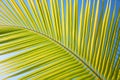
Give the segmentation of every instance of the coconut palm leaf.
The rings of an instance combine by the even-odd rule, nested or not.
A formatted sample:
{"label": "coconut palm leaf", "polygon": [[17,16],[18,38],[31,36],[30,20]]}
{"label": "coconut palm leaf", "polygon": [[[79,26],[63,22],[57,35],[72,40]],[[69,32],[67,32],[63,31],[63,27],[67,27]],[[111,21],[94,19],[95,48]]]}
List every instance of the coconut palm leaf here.
{"label": "coconut palm leaf", "polygon": [[[37,80],[42,80],[46,79],[50,80],[58,80],[62,79],[69,80],[75,79],[76,80],[103,80],[101,79],[110,80],[108,79],[115,80],[120,80],[120,51],[118,50],[120,41],[120,29],[119,25],[120,19],[120,9],[116,10],[116,4],[111,14],[111,0],[107,0],[106,6],[104,9],[104,0],[95,0],[93,1],[89,0],[83,1],[85,0],[80,0],[81,2],[80,9],[78,4],[79,0],[2,0],[0,3],[0,79],[16,80],[20,79],[21,80],[30,80],[28,79]],[[102,4],[102,9],[100,8],[100,4]]]}
{"label": "coconut palm leaf", "polygon": [[74,54],[69,51],[67,51],[59,44],[46,36],[43,35],[35,32],[24,29],[14,27],[10,26],[1,26],[0,29],[0,39],[1,44],[0,47],[0,58],[0,78],[5,80],[8,79],[16,79],[14,80],[21,79],[42,79],[42,80],[46,79],[50,80],[55,79],[63,79],[61,78],[68,79],[73,79],[71,78],[80,79],[97,79],[97,78],[93,72],[85,66],[83,62],[78,60],[73,56],[70,54]]}

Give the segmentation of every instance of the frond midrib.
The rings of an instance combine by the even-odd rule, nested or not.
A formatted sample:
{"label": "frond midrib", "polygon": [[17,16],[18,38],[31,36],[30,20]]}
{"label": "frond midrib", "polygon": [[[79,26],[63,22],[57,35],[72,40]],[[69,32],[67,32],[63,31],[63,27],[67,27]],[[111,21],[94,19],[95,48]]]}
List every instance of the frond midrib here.
{"label": "frond midrib", "polygon": [[79,56],[74,52],[68,48],[66,47],[61,43],[55,40],[47,35],[43,33],[32,30],[21,26],[11,25],[0,25],[1,26],[8,26],[17,27],[22,29],[26,29],[30,31],[34,32],[38,34],[40,34],[45,37],[49,39],[53,42],[59,45],[72,55],[72,56],[76,58],[76,61],[77,59],[79,63],[79,61],[81,62],[88,68],[90,68],[88,69],[94,73],[92,74],[94,74],[101,80],[102,80],[101,76],[96,72],[95,72],[93,68],[88,65],[85,61],[80,58],[80,56]]}

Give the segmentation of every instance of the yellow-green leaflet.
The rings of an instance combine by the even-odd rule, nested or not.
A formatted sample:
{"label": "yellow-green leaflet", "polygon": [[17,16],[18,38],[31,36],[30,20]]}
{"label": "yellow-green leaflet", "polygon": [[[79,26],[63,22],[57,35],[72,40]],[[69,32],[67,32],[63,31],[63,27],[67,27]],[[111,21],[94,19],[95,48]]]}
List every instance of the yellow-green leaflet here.
{"label": "yellow-green leaflet", "polygon": [[[55,0],[0,0],[0,80],[120,80],[120,25],[120,7],[118,11],[118,9],[115,2],[114,6],[113,6],[112,1],[114,0]],[[111,10],[112,5],[114,8]]]}
{"label": "yellow-green leaflet", "polygon": [[[71,78],[80,79],[89,79],[89,78],[93,79],[97,79],[93,72],[88,69],[87,68],[81,61],[77,60],[75,56],[71,55],[72,53],[63,48],[62,45],[58,44],[57,42],[53,41],[45,35],[37,33],[33,31],[28,30],[23,28],[19,28],[10,26],[0,26],[0,67],[0,78],[3,79],[16,79],[14,80],[21,79],[42,79],[42,80],[46,79],[50,80],[55,79],[67,79],[65,78],[73,79]],[[70,76],[72,75],[73,77]],[[90,77],[85,77],[88,76]],[[74,77],[73,75],[74,73]]]}

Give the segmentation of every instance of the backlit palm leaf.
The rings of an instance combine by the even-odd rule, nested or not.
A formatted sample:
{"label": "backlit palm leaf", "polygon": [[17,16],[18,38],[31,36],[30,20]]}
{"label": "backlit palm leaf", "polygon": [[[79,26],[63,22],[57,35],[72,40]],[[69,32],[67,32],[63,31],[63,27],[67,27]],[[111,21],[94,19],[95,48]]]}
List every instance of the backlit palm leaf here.
{"label": "backlit palm leaf", "polygon": [[[2,0],[0,3],[0,78],[3,79],[13,80],[22,79],[24,80],[29,79],[35,79],[42,80],[46,79],[50,80],[57,79],[61,79],[90,80],[105,79],[120,80],[120,58],[119,54],[120,52],[118,49],[120,41],[120,27],[118,26],[120,21],[120,10],[116,12],[116,5],[110,18],[111,4],[111,0],[107,0],[106,8],[104,11],[104,0],[96,0],[92,1],[88,0],[81,0],[81,6],[79,9],[78,0]],[[100,10],[100,4],[102,4],[102,10]],[[116,16],[117,13],[117,18]]]}

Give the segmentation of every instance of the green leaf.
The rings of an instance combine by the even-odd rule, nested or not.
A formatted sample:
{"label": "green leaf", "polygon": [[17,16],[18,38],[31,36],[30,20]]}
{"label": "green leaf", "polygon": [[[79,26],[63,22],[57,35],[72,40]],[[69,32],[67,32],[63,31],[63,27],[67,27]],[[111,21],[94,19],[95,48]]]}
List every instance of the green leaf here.
{"label": "green leaf", "polygon": [[0,67],[0,78],[3,79],[10,79],[14,80],[19,79],[42,79],[42,80],[46,79],[50,80],[57,79],[83,79],[97,79],[93,72],[89,71],[91,70],[87,68],[84,63],[76,58],[72,53],[68,51],[63,47],[59,44],[52,40],[48,37],[38,33],[28,30],[20,28],[9,26],[0,26]]}
{"label": "green leaf", "polygon": [[[118,49],[120,40],[120,29],[119,25],[120,21],[120,7],[118,12],[116,8],[116,4],[115,2],[113,12],[111,8],[112,4],[111,5],[112,0],[107,0],[106,6],[104,4],[104,0],[85,0],[87,1],[81,0],[81,7],[78,6],[78,0],[21,0],[0,0],[0,78],[4,79],[12,78],[16,77],[20,79],[44,79],[42,78],[51,79],[60,79],[91,80],[97,79],[104,80],[102,79],[108,80],[113,79],[111,80],[116,80],[120,78],[120,55],[117,54]],[[100,10],[101,5],[102,3],[102,10]],[[79,8],[81,10],[79,15]]]}

